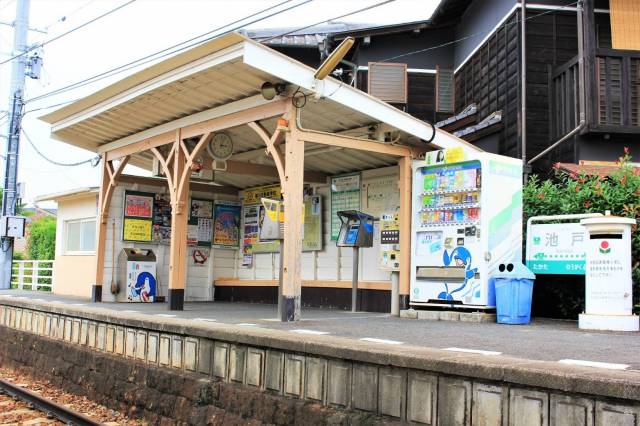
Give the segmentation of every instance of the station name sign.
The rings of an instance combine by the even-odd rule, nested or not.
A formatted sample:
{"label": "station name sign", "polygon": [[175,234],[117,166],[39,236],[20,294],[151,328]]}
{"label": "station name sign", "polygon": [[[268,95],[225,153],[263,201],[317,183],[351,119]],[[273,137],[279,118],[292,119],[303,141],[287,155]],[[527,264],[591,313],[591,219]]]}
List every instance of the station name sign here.
{"label": "station name sign", "polygon": [[531,224],[527,237],[526,263],[528,268],[536,274],[584,275],[586,270],[586,245],[587,235],[583,226],[578,223],[561,223],[557,224]]}

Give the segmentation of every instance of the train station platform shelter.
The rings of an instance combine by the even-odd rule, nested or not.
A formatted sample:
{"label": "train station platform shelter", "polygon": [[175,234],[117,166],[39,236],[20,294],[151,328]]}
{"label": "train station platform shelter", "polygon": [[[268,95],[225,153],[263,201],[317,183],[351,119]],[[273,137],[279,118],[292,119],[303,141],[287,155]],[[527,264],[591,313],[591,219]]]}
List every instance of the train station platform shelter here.
{"label": "train station platform shelter", "polygon": [[[285,210],[281,300],[283,321],[298,321],[301,313],[303,192],[306,183],[326,182],[329,176],[389,166],[398,167],[400,242],[399,300],[391,301],[407,307],[409,290],[411,203],[411,162],[429,151],[463,146],[471,151],[477,148],[345,83],[330,77],[319,80],[314,78],[314,69],[236,33],[229,33],[174,55],[77,101],[45,115],[41,119],[50,124],[52,138],[98,153],[101,157],[102,178],[99,190],[95,281],[90,283],[94,300],[99,301],[108,293],[108,283],[115,266],[109,260],[110,220],[122,220],[110,208],[114,191],[124,182],[136,182],[137,177],[122,174],[127,163],[152,171],[155,162],[157,175],[163,175],[171,206],[167,277],[169,310],[182,310],[187,282],[188,198],[195,185],[193,171],[214,170],[213,179],[206,184],[198,183],[198,191],[235,197],[246,188],[280,183]],[[221,131],[233,138],[233,154],[224,161],[215,161],[207,152],[207,145]],[[272,83],[279,94],[267,100],[261,90],[264,83]]]}

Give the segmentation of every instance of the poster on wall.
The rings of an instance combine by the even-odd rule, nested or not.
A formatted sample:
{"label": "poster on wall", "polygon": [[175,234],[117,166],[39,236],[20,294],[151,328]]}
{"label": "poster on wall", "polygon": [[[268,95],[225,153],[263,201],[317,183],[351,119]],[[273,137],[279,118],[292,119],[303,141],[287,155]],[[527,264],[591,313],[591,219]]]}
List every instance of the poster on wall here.
{"label": "poster on wall", "polygon": [[279,200],[281,199],[281,189],[280,185],[271,185],[267,186],[264,186],[248,189],[244,191],[243,205],[257,205],[261,204],[261,199],[264,198]]}
{"label": "poster on wall", "polygon": [[322,197],[317,195],[314,195],[305,197],[304,212],[304,234],[302,251],[307,251],[322,250]]}
{"label": "poster on wall", "polygon": [[213,245],[222,248],[238,248],[240,243],[241,206],[237,203],[231,202],[221,202],[214,203]]}
{"label": "poster on wall", "polygon": [[187,246],[197,246],[198,244],[198,225],[194,225],[188,224],[187,227]]}
{"label": "poster on wall", "polygon": [[164,244],[170,244],[171,236],[171,211],[170,194],[155,194],[153,206],[153,232],[152,241]]}
{"label": "poster on wall", "polygon": [[338,211],[347,210],[360,210],[360,173],[333,177],[331,179],[331,241],[337,240],[341,224],[340,220],[337,214]]}
{"label": "poster on wall", "polygon": [[153,233],[153,216],[154,194],[134,191],[125,191],[123,207],[123,233],[122,237],[123,241],[146,242],[151,242]]}
{"label": "poster on wall", "polygon": [[243,217],[245,221],[243,237],[243,265],[245,260],[245,255],[249,266],[252,262],[254,253],[270,253],[279,251],[279,241],[260,242],[259,237],[260,229],[264,220],[265,211],[261,203],[262,198],[281,200],[281,189],[280,185],[269,185],[248,189],[244,191],[243,205],[249,215],[249,220],[251,231],[247,234],[246,224],[247,216],[243,213]]}
{"label": "poster on wall", "polygon": [[209,200],[191,199],[190,214],[190,219],[199,218],[209,218],[209,219],[213,217],[213,201]]}
{"label": "poster on wall", "polygon": [[125,191],[124,212],[124,217],[152,218],[153,214],[153,205],[154,195],[147,193],[129,191]]}
{"label": "poster on wall", "polygon": [[260,230],[264,224],[264,220],[266,212],[263,204],[258,206],[258,231],[252,244],[252,249],[253,253],[270,253],[279,252],[280,246],[280,241],[260,241],[259,234],[260,236]]}
{"label": "poster on wall", "polygon": [[[259,237],[261,228],[264,222],[265,212],[264,207],[261,202],[262,198],[277,200],[281,199],[280,185],[272,185],[245,190],[244,200],[242,208],[242,266],[251,266],[254,253],[269,253],[280,252],[280,241],[260,241]],[[309,188],[305,188],[303,241],[302,250],[307,251],[321,250],[323,242],[322,231],[322,197],[315,195],[309,195]],[[357,186],[359,190],[359,180]]]}
{"label": "poster on wall", "polygon": [[260,209],[258,205],[252,205],[248,206],[244,206],[242,212],[243,233],[242,250],[243,257],[242,258],[242,266],[248,267],[252,265],[253,259],[253,245],[254,241],[257,241],[259,229],[259,211]]}
{"label": "poster on wall", "polygon": [[143,219],[129,218],[125,217],[123,223],[123,240],[126,241],[147,242],[151,241],[152,237],[152,221]]}
{"label": "poster on wall", "polygon": [[361,206],[360,210],[375,217],[380,217],[385,214],[396,212],[399,207],[398,175],[387,175],[389,176],[372,177],[363,182],[361,188]]}
{"label": "poster on wall", "polygon": [[209,200],[198,199],[192,198],[190,202],[190,213],[188,235],[188,245],[207,246],[211,246],[213,235],[213,201]]}
{"label": "poster on wall", "polygon": [[189,251],[189,260],[191,266],[200,267],[205,267],[210,256],[210,249],[206,248],[191,248]]}

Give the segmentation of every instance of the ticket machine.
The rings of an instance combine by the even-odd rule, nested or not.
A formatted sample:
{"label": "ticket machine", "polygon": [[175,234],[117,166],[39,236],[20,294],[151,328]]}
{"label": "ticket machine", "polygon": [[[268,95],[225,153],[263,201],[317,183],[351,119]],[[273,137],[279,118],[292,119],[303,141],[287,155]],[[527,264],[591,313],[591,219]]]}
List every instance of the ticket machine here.
{"label": "ticket machine", "polygon": [[399,316],[399,280],[400,258],[400,229],[398,212],[381,214],[379,230],[380,236],[380,249],[379,266],[381,270],[390,272],[391,284],[391,314],[395,316]]}
{"label": "ticket machine", "polygon": [[352,306],[352,312],[357,312],[357,307],[358,270],[359,262],[359,252],[361,247],[365,248],[372,247],[373,243],[373,235],[375,218],[367,214],[354,210],[348,210],[344,211],[338,211],[337,214],[342,223],[336,244],[339,247],[353,247]]}

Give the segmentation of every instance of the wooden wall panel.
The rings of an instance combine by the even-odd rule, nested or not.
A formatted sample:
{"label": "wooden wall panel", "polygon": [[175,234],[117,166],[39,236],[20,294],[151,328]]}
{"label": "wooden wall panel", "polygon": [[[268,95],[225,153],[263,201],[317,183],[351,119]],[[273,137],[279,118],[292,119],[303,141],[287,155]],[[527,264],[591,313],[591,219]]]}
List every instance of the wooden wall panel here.
{"label": "wooden wall panel", "polygon": [[615,49],[632,50],[640,50],[640,2],[637,0],[610,0],[610,12],[612,39],[612,47]]}
{"label": "wooden wall panel", "polygon": [[[574,128],[576,124],[576,118],[560,129],[551,126],[558,125],[558,116],[552,116],[552,101],[550,81],[550,72],[566,63],[575,59],[578,50],[577,37],[577,21],[575,13],[553,13],[542,15],[537,11],[528,12],[527,31],[527,124],[528,149],[527,157],[531,158],[544,150],[555,140]],[[550,153],[538,162],[535,166],[540,169],[548,169],[552,163],[562,160],[574,162],[574,143],[568,142],[558,149]]]}
{"label": "wooden wall panel", "polygon": [[499,110],[503,111],[503,127],[500,137],[500,154],[515,156],[519,156],[519,126],[518,122],[520,101],[519,36],[518,13],[516,12],[492,35],[455,75],[455,111],[459,112],[471,103],[476,103],[478,110],[478,120],[483,119],[492,113]]}

